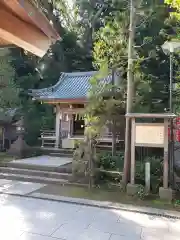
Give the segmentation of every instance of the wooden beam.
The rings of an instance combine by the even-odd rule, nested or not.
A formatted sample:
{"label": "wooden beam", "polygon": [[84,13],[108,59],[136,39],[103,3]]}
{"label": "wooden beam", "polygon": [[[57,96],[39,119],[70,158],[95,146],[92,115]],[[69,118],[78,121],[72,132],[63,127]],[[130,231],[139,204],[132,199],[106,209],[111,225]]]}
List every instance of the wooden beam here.
{"label": "wooden beam", "polygon": [[1,2],[16,15],[24,21],[34,25],[44,33],[48,38],[52,40],[53,44],[56,40],[60,39],[60,37],[53,27],[52,25],[43,13],[38,5],[36,5],[33,1],[29,0],[0,0],[0,2]]}
{"label": "wooden beam", "polygon": [[43,57],[47,51],[51,44],[51,40],[37,28],[33,26],[30,24],[24,22],[18,18],[14,16],[9,12],[4,7],[0,5],[0,38],[7,40],[13,44],[23,48],[28,51],[40,57]]}
{"label": "wooden beam", "polygon": [[53,27],[50,23],[49,21],[44,15],[40,9],[36,8],[28,1],[23,0],[18,0],[18,1],[20,5],[28,15],[28,16],[37,27],[48,36],[49,39],[51,39],[52,43],[55,43],[60,37],[57,33]]}
{"label": "wooden beam", "polygon": [[64,114],[71,114],[84,113],[84,110],[86,109],[82,108],[77,108],[69,109],[71,108],[64,109],[66,108],[63,109],[62,107],[61,112]]}
{"label": "wooden beam", "polygon": [[51,99],[51,100],[46,99],[48,100],[43,100],[43,101],[40,99],[35,99],[33,100],[38,100],[44,103],[51,104],[58,104],[56,103],[65,104],[84,104],[88,102],[88,100],[84,98],[82,99],[64,99],[66,100],[60,99],[55,100]]}

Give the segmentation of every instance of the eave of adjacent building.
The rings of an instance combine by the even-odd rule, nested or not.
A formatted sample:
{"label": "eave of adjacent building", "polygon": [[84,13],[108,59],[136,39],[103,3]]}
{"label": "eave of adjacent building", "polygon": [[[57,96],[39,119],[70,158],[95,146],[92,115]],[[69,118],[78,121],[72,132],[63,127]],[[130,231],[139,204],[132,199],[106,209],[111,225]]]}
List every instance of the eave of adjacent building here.
{"label": "eave of adjacent building", "polygon": [[48,20],[37,6],[36,7],[32,0],[0,0],[0,47],[6,46],[10,46],[14,45],[22,48],[40,57],[43,57],[51,45],[61,38],[60,37]]}

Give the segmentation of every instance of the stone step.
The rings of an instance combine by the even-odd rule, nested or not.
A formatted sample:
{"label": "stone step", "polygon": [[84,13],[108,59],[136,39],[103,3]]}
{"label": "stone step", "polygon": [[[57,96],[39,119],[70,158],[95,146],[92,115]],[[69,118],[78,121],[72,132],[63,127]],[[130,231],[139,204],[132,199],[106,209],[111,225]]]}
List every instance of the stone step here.
{"label": "stone step", "polygon": [[72,163],[70,163],[60,166],[54,166],[40,165],[36,165],[23,163],[9,162],[7,163],[2,163],[1,166],[2,167],[14,168],[19,169],[25,169],[32,170],[45,171],[49,172],[64,173],[72,173]]}
{"label": "stone step", "polygon": [[47,153],[66,153],[73,154],[74,150],[72,149],[66,149],[54,148],[43,147],[39,148],[42,152]]}
{"label": "stone step", "polygon": [[68,180],[71,179],[71,174],[67,173],[63,173],[43,171],[36,170],[24,169],[14,168],[4,167],[0,167],[0,173],[5,173],[21,175],[34,176],[49,178],[62,179]]}
{"label": "stone step", "polygon": [[64,179],[47,178],[45,177],[31,176],[20,174],[4,173],[0,173],[0,179],[14,180],[19,181],[31,182],[47,184],[58,184],[60,185],[69,184],[69,181]]}
{"label": "stone step", "polygon": [[63,153],[59,152],[61,153],[56,152],[52,152],[48,154],[51,156],[58,157],[67,157],[72,158],[73,157],[73,153],[67,153],[69,152],[65,153],[61,152]]}

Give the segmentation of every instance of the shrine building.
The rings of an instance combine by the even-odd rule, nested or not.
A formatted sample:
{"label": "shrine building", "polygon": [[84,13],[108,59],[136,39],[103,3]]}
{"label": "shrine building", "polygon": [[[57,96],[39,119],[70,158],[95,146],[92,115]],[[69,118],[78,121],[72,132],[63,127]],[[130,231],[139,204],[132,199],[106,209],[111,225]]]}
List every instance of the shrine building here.
{"label": "shrine building", "polygon": [[[45,131],[41,137],[42,139],[42,146],[44,147],[48,145],[48,140],[50,145],[56,148],[62,147],[63,148],[74,148],[75,140],[79,140],[84,138],[84,131],[85,125],[83,117],[77,117],[78,115],[81,116],[88,101],[88,93],[91,87],[90,80],[97,72],[93,72],[82,72],[66,73],[62,73],[60,77],[58,82],[53,86],[46,88],[34,90],[30,90],[30,94],[33,98],[33,100],[39,101],[45,104],[49,104],[54,105],[56,117],[55,130],[46,134],[45,135]],[[110,133],[109,129],[105,126],[104,131],[104,141],[111,141],[113,140],[109,137]],[[101,80],[105,83],[110,83],[112,78],[110,75]]]}

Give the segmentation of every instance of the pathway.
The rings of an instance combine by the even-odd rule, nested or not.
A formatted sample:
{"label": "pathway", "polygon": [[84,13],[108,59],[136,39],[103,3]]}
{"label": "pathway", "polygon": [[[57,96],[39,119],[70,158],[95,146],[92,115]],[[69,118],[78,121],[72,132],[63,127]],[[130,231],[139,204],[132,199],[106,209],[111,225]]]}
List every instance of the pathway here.
{"label": "pathway", "polygon": [[159,217],[151,216],[144,214],[130,212],[119,210],[105,209],[72,204],[46,200],[15,196],[0,194],[0,224],[1,228],[0,235],[0,239],[17,240],[54,240],[58,239],[71,240],[149,240],[180,240],[180,220],[170,219]]}
{"label": "pathway", "polygon": [[22,159],[16,160],[11,161],[11,163],[13,163],[17,165],[18,167],[18,164],[22,164],[32,166],[30,165],[40,166],[59,167],[72,162],[72,158],[66,157],[57,157],[53,156],[43,155],[44,156],[39,156]]}

